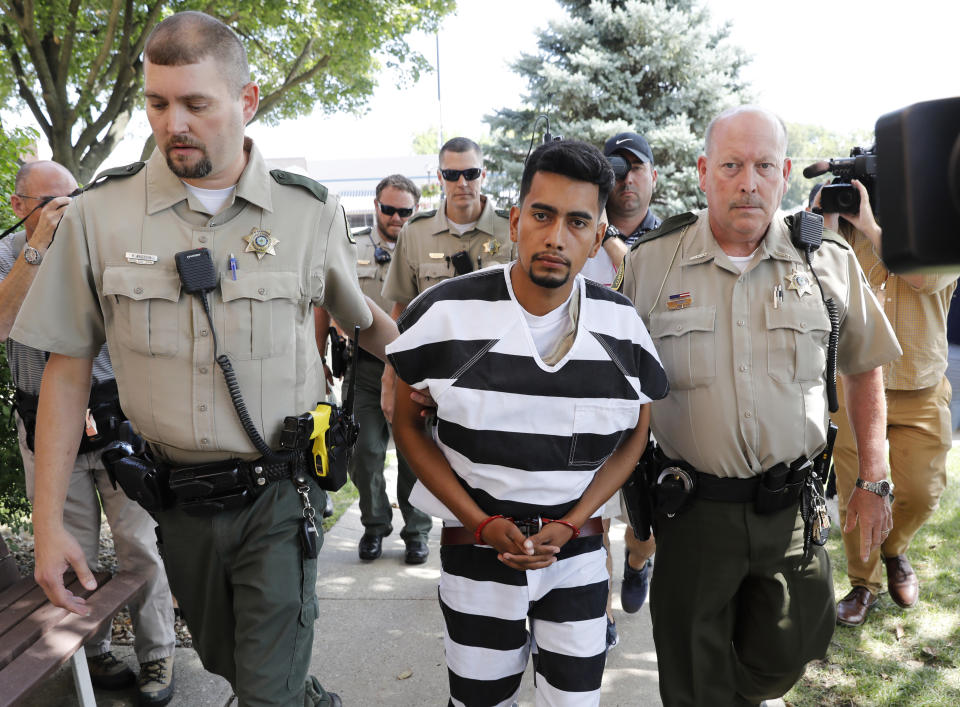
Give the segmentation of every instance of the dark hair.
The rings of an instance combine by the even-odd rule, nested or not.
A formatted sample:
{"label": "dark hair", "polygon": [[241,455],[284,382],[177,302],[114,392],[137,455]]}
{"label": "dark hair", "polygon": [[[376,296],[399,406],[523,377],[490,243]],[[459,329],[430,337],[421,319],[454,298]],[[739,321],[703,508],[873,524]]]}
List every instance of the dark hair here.
{"label": "dark hair", "polygon": [[413,196],[416,205],[420,202],[421,194],[420,189],[409,179],[403,175],[399,174],[392,174],[382,179],[378,184],[376,188],[376,198],[379,199],[383,190],[387,187],[391,187],[408,192]]}
{"label": "dark hair", "polygon": [[454,137],[444,143],[439,152],[439,160],[441,163],[445,152],[463,153],[470,151],[475,151],[482,161],[483,156],[481,147],[474,141],[464,137]]}
{"label": "dark hair", "polygon": [[236,34],[226,25],[205,13],[194,11],[183,11],[175,14],[159,23],[153,30],[146,41],[144,54],[149,63],[165,66],[180,66],[198,63],[208,57],[213,57],[223,69],[224,80],[235,96],[239,96],[242,90],[250,81],[250,71],[245,49]]}
{"label": "dark hair", "polygon": [[522,203],[530,189],[534,176],[538,172],[549,172],[597,185],[598,189],[598,201],[601,211],[605,206],[608,196],[615,183],[615,175],[608,161],[597,148],[585,142],[573,140],[551,141],[538,147],[526,160],[520,186],[519,203]]}

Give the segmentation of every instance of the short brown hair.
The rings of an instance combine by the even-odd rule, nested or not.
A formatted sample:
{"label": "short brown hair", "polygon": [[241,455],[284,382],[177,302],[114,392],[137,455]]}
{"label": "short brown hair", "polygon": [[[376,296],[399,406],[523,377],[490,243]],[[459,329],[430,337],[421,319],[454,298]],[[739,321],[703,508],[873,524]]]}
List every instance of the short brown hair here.
{"label": "short brown hair", "polygon": [[242,90],[250,81],[250,71],[245,49],[236,34],[225,24],[205,13],[194,11],[183,11],[175,14],[159,23],[152,31],[145,44],[144,54],[149,63],[165,66],[180,66],[198,63],[208,57],[213,57],[224,70],[225,82],[235,96],[239,96]]}
{"label": "short brown hair", "polygon": [[408,178],[400,174],[392,174],[382,179],[378,184],[376,188],[376,198],[379,199],[383,190],[388,187],[391,187],[408,192],[413,196],[415,204],[419,204],[421,193],[419,188]]}

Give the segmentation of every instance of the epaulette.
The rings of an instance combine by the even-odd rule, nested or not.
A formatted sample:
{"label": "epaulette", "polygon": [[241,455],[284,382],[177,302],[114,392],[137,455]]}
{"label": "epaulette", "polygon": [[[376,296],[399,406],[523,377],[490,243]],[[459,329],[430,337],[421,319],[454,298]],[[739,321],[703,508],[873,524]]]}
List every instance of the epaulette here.
{"label": "epaulette", "polygon": [[133,176],[142,170],[145,166],[145,162],[139,161],[124,166],[108,169],[100,173],[88,184],[83,189],[84,192],[98,186],[112,178],[127,177]]}
{"label": "epaulette", "polygon": [[495,209],[495,214],[503,218],[509,218],[510,213],[510,209]]}
{"label": "epaulette", "polygon": [[425,218],[430,218],[436,215],[438,210],[433,209],[431,210],[423,210],[415,212],[408,220],[408,223],[416,221]]}
{"label": "epaulette", "polygon": [[633,250],[642,244],[659,238],[691,224],[695,223],[699,219],[697,215],[691,212],[687,212],[666,218],[658,228],[648,232],[641,236],[630,249]]}
{"label": "epaulette", "polygon": [[326,203],[328,193],[328,189],[318,182],[309,177],[295,173],[275,169],[270,171],[270,174],[276,182],[282,185],[297,186],[304,188],[314,195],[321,202]]}

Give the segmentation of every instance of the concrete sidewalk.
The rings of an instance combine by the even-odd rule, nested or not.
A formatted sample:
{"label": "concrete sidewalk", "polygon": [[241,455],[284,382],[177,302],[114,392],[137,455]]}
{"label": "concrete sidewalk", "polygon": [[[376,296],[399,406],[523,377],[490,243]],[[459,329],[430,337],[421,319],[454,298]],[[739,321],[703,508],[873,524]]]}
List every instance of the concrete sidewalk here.
{"label": "concrete sidewalk", "polygon": [[[318,593],[320,612],[316,625],[311,669],[327,689],[338,693],[347,707],[412,707],[445,705],[448,693],[442,638],[443,624],[437,597],[439,574],[439,524],[434,527],[430,542],[431,555],[426,565],[410,566],[403,563],[404,545],[398,535],[403,519],[395,508],[394,535],[384,540],[384,555],[375,562],[360,562],[356,547],[363,531],[356,502],[326,536],[319,558]],[[659,705],[656,659],[647,604],[634,616],[620,610],[619,591],[623,560],[623,524],[615,521],[612,533],[614,568],[614,608],[621,641],[608,655],[601,704],[605,706]],[[182,648],[176,651],[176,693],[172,707],[221,707],[237,703],[227,682],[204,671],[194,650]],[[30,707],[77,706],[71,673],[67,667],[56,674],[24,704]],[[137,704],[135,691],[109,692],[97,690],[97,705],[115,707]],[[523,707],[534,705],[532,670],[528,669],[519,700]],[[136,661],[131,647],[120,646],[113,651],[135,669]],[[396,462],[386,469],[390,498],[395,501]]]}

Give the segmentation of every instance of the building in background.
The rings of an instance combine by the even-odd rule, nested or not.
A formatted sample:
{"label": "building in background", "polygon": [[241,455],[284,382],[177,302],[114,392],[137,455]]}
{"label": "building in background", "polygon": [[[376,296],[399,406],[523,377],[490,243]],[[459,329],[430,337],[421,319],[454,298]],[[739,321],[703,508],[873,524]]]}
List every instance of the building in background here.
{"label": "building in background", "polygon": [[421,190],[423,194],[420,203],[420,209],[436,208],[440,199],[440,191],[437,179],[438,156],[434,154],[376,158],[357,158],[333,160],[308,160],[302,157],[288,158],[270,158],[266,160],[270,169],[279,169],[304,174],[322,183],[331,191],[339,195],[347,215],[349,226],[355,228],[374,224],[374,203],[376,186],[385,175],[392,174],[402,174],[412,180]]}

